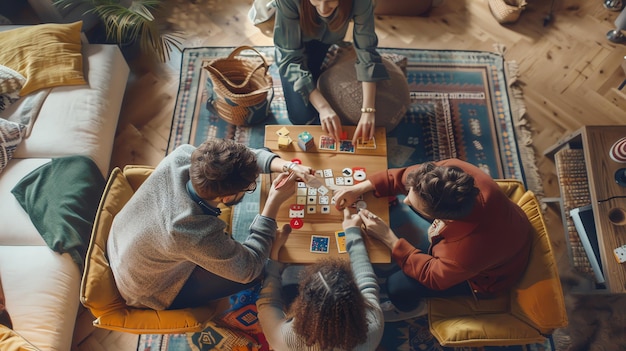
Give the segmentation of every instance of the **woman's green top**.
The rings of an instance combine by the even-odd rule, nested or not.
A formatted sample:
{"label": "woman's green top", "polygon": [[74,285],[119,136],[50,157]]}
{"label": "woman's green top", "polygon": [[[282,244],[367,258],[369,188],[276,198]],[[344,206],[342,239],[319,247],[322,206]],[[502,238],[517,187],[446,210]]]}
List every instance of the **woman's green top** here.
{"label": "woman's green top", "polygon": [[[281,76],[287,77],[289,81],[294,82],[294,90],[298,92],[306,99],[315,88],[315,83],[307,65],[306,55],[304,51],[304,43],[315,40],[328,44],[337,44],[343,42],[349,26],[349,20],[337,32],[330,32],[327,22],[332,18],[320,18],[320,29],[314,36],[308,36],[303,33],[299,25],[300,13],[300,0],[276,0],[277,8],[274,31],[274,43],[276,51],[276,58]],[[389,79],[388,73],[382,62],[381,56],[376,50],[378,40],[375,31],[375,25],[372,0],[354,0],[352,12],[349,17],[353,23],[353,45],[355,49],[357,59],[355,64],[357,80],[369,82]]]}

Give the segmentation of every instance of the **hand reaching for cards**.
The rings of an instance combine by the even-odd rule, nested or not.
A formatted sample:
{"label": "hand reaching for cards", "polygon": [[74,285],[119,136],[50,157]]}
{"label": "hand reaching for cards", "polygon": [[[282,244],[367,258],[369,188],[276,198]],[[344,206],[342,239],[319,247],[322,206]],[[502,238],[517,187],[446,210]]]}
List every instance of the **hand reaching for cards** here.
{"label": "hand reaching for cards", "polygon": [[357,140],[362,137],[365,142],[373,138],[374,138],[375,132],[375,115],[372,113],[363,113],[355,130],[352,142],[355,146],[357,144]]}
{"label": "hand reaching for cards", "polygon": [[336,209],[341,211],[345,208],[350,206],[356,202],[359,197],[365,193],[374,189],[369,180],[365,181],[360,183],[352,186],[333,186],[332,188],[333,192],[334,190],[333,197],[335,204]]}
{"label": "hand reaching for cards", "polygon": [[280,249],[282,248],[288,239],[289,235],[292,230],[291,226],[288,224],[284,224],[281,230],[277,230],[276,234],[271,250],[270,255],[270,259],[275,260],[273,261],[278,261]]}
{"label": "hand reaching for cards", "polygon": [[379,240],[385,244],[389,249],[393,249],[393,248],[398,240],[398,238],[388,225],[382,219],[372,212],[366,209],[362,209],[358,214],[363,221],[366,229],[366,233],[371,236]]}
{"label": "hand reaching for cards", "polygon": [[340,140],[340,136],[342,131],[342,126],[341,121],[338,115],[331,109],[330,111],[324,113],[320,111],[320,123],[323,131],[337,140]]}
{"label": "hand reaching for cards", "polygon": [[356,210],[353,210],[349,208],[344,208],[343,212],[344,214],[344,218],[342,224],[343,229],[346,230],[347,228],[354,227],[358,227],[360,228],[363,223],[362,219],[361,218],[356,212]]}

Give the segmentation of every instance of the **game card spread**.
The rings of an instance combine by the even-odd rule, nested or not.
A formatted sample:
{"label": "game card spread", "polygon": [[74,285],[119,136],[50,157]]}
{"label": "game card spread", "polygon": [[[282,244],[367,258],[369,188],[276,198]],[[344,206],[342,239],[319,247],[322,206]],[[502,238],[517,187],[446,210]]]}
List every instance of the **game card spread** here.
{"label": "game card spread", "polygon": [[311,239],[310,252],[317,253],[329,253],[329,247],[330,237],[326,236],[311,235]]}

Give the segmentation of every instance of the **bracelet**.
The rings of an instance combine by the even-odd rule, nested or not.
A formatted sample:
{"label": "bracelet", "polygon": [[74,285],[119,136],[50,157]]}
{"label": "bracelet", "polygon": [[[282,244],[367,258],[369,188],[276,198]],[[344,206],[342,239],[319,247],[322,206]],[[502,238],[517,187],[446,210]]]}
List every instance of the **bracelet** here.
{"label": "bracelet", "polygon": [[288,162],[290,163],[285,163],[282,167],[282,171],[285,172],[292,171],[297,165],[297,164],[293,162]]}
{"label": "bracelet", "polygon": [[361,112],[364,113],[375,113],[376,111],[376,109],[371,107],[364,107],[366,108],[361,108]]}

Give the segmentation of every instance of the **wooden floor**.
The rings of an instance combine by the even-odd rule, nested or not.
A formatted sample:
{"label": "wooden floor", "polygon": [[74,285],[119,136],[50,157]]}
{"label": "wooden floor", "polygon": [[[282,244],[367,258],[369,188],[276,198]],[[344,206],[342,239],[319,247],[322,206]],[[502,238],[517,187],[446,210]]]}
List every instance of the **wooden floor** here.
{"label": "wooden floor", "polygon": [[[609,42],[605,37],[618,13],[605,10],[601,0],[554,0],[553,22],[544,27],[544,19],[550,10],[550,0],[531,0],[517,23],[503,26],[497,23],[490,13],[486,0],[446,0],[441,6],[433,9],[428,17],[378,17],[376,24],[380,47],[504,51],[506,61],[517,61],[532,138],[545,196],[559,196],[554,163],[543,155],[543,151],[569,132],[587,124],[626,124],[626,96],[616,88],[626,78],[621,66],[626,50],[625,46]],[[164,157],[178,85],[180,55],[176,54],[168,64],[149,64],[147,60],[131,61],[132,74],[126,93],[119,123],[111,167],[132,164],[155,165]],[[272,45],[271,28],[257,28],[246,19],[251,0],[170,0],[169,21],[173,27],[185,32],[187,47],[208,46]],[[91,334],[89,318],[84,318],[77,325],[77,350],[133,350],[137,338],[101,331]],[[562,276],[570,274],[560,216],[557,208],[548,206],[545,214]]]}

